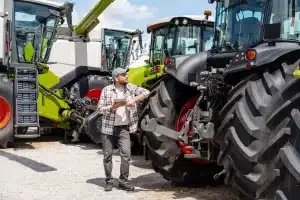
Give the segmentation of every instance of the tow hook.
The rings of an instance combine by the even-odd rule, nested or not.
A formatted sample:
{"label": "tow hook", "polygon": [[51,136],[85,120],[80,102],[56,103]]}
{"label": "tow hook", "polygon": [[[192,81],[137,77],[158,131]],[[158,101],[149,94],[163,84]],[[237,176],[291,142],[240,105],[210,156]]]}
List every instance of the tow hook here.
{"label": "tow hook", "polygon": [[220,176],[226,173],[226,169],[223,169],[222,171],[214,175],[213,179],[214,177],[214,181],[215,180],[219,179]]}

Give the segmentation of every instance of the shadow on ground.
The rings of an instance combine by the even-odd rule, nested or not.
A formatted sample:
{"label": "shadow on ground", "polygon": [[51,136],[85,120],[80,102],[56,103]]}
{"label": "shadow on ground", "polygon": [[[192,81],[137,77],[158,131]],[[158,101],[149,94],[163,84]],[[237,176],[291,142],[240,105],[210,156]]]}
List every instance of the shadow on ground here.
{"label": "shadow on ground", "polygon": [[[129,193],[148,192],[153,192],[158,193],[157,196],[161,192],[171,192],[173,197],[172,199],[180,199],[189,197],[190,198],[208,200],[242,200],[237,197],[237,193],[233,192],[231,188],[226,186],[210,187],[205,186],[197,188],[192,188],[182,187],[176,186],[165,180],[158,174],[154,172],[152,173],[133,178],[130,180],[130,184],[134,185],[136,187],[135,191]],[[105,178],[96,178],[94,179],[90,179],[85,182],[96,185],[104,189],[105,183]],[[118,182],[116,178],[114,182],[114,187],[117,188]]]}
{"label": "shadow on ground", "polygon": [[16,155],[8,152],[2,151],[0,151],[0,156],[16,162],[21,164],[37,172],[45,172],[56,171],[57,169],[47,165],[25,157]]}

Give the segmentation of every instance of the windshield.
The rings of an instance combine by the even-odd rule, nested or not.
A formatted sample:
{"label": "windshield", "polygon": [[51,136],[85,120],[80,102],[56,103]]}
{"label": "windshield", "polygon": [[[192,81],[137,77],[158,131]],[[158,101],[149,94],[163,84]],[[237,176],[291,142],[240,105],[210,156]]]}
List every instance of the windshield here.
{"label": "windshield", "polygon": [[300,40],[300,0],[270,0],[269,9],[270,11],[266,20],[266,24],[271,24],[280,23],[281,25],[280,35],[280,39],[289,40]]}
{"label": "windshield", "polygon": [[260,40],[261,32],[261,26],[263,22],[263,15],[265,0],[225,0],[217,2],[216,17],[216,35],[215,46],[220,48],[222,52],[223,51],[229,51],[242,50],[252,45]]}
{"label": "windshield", "polygon": [[129,48],[128,50],[130,44],[131,38],[127,36],[128,32],[117,31],[111,30],[104,30],[104,45],[105,49],[106,61],[108,68],[108,70],[112,70],[117,67],[119,67],[126,68],[126,64],[128,56],[129,50]]}
{"label": "windshield", "polygon": [[175,26],[162,28],[153,32],[152,34],[154,42],[153,43],[153,63],[157,65],[164,63],[165,57],[166,56],[164,51],[166,50],[170,56],[179,55],[191,55],[196,54],[200,52],[210,50],[213,44],[213,32],[214,30],[212,26],[201,25],[192,25],[190,24],[186,26]]}
{"label": "windshield", "polygon": [[201,29],[199,26],[189,25],[187,26],[177,26],[173,27],[170,29],[166,39],[167,48],[169,55],[190,55],[194,54],[199,53],[199,52],[201,48]]}
{"label": "windshield", "polygon": [[52,42],[55,36],[55,31],[58,21],[58,17],[55,15],[53,15],[49,12],[58,12],[54,8],[46,6],[33,3],[15,1],[15,29],[17,50],[18,58],[18,62],[27,63],[42,62],[46,62],[49,56],[51,48]]}

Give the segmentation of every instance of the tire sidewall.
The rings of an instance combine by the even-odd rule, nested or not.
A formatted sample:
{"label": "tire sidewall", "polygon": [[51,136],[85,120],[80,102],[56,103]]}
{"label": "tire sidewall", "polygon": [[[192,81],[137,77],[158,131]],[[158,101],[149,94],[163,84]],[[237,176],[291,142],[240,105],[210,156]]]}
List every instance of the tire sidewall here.
{"label": "tire sidewall", "polygon": [[14,129],[13,127],[14,123],[14,96],[12,88],[13,88],[13,82],[10,80],[9,80],[7,76],[3,74],[0,74],[0,96],[2,96],[10,105],[10,113],[11,113],[9,121],[5,127],[1,129],[0,130],[0,148],[2,145],[5,149],[6,148],[7,142],[11,142],[13,141]]}

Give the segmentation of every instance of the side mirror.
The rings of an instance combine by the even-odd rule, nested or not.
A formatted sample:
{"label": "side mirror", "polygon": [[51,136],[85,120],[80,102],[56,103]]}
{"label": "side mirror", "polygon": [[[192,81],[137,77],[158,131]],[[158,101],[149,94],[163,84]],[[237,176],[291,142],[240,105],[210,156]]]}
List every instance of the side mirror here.
{"label": "side mirror", "polygon": [[272,40],[280,38],[281,28],[281,23],[276,23],[274,24],[265,24],[264,27],[264,39],[268,40]]}
{"label": "side mirror", "polygon": [[138,29],[136,29],[136,31],[138,34],[139,45],[141,49],[143,49],[142,42],[143,44],[142,35],[144,33],[141,33],[143,32]]}
{"label": "side mirror", "polygon": [[63,6],[65,10],[65,14],[66,16],[67,22],[69,29],[73,32],[72,16],[73,8],[74,5],[72,3],[66,2]]}

